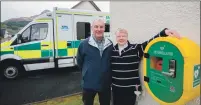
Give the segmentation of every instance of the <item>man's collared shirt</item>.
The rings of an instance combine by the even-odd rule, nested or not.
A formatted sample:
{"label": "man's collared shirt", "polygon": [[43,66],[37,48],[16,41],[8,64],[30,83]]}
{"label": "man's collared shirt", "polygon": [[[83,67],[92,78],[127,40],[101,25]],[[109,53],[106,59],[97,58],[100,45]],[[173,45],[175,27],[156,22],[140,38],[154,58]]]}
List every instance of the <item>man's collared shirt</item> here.
{"label": "man's collared shirt", "polygon": [[104,46],[105,40],[104,36],[102,40],[97,40],[94,36],[93,34],[92,36],[98,46],[98,48],[100,52],[100,56],[102,56]]}

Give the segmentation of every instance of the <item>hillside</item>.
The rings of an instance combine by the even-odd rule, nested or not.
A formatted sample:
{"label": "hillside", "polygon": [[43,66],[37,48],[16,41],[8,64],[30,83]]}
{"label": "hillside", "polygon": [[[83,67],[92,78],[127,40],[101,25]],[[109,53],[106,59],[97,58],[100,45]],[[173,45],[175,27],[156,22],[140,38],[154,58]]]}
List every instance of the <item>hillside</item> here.
{"label": "hillside", "polygon": [[44,13],[49,12],[51,11],[49,10],[45,10],[43,11],[39,14],[28,17],[24,17],[14,18],[9,19],[3,22],[3,23],[14,22],[28,21],[31,21],[38,16]]}
{"label": "hillside", "polygon": [[26,17],[12,18],[7,20],[2,23],[1,24],[1,28],[6,28],[10,35],[11,34],[12,35],[16,33],[23,27],[33,20],[33,19],[42,14],[47,12],[51,12],[49,10],[45,10],[43,11],[39,14],[28,17]]}

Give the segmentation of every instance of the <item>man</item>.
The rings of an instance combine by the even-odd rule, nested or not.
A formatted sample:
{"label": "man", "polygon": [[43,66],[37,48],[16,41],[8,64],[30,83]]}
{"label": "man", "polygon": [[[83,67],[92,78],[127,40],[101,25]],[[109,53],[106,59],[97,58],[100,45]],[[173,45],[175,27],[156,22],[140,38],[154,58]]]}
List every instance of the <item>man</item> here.
{"label": "man", "polygon": [[142,90],[140,83],[140,79],[138,70],[140,62],[143,56],[143,52],[148,43],[149,42],[155,38],[160,36],[162,37],[171,36],[175,37],[180,38],[179,34],[175,31],[173,30],[165,29],[151,39],[141,44],[130,44],[130,42],[128,40],[128,34],[127,30],[123,29],[119,29],[116,33],[116,39],[117,43],[113,48],[111,56],[111,60],[112,78],[112,85],[113,101],[114,105],[135,105],[137,90],[139,94]]}
{"label": "man", "polygon": [[112,50],[113,45],[111,41],[109,39],[105,38],[104,39],[105,24],[103,20],[99,19],[96,19],[92,24],[92,32],[93,32],[91,36],[80,43],[77,54],[77,62],[78,66],[82,72],[82,82],[83,94],[82,98],[84,105],[93,105],[95,95],[96,95],[98,92],[100,105],[110,105],[111,89],[110,84],[111,86],[111,78],[110,59],[110,54]]}

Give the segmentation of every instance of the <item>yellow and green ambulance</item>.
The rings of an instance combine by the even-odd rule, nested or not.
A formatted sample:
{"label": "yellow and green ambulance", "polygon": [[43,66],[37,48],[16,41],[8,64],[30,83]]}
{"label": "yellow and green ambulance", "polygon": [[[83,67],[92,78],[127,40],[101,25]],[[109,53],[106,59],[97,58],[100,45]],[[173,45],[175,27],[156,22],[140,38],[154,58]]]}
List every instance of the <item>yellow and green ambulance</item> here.
{"label": "yellow and green ambulance", "polygon": [[94,11],[75,9],[59,8],[55,7],[52,12],[49,12],[41,15],[36,18],[19,31],[11,40],[1,43],[0,50],[0,67],[1,75],[8,79],[13,79],[19,77],[22,72],[26,71],[39,70],[51,68],[59,68],[76,66],[76,62],[75,58],[76,58],[77,49],[80,43],[80,41],[90,36],[91,32],[91,25],[94,19],[100,18],[104,19],[106,24],[105,37],[110,38],[110,26],[109,24],[110,20],[109,13],[104,12]]}

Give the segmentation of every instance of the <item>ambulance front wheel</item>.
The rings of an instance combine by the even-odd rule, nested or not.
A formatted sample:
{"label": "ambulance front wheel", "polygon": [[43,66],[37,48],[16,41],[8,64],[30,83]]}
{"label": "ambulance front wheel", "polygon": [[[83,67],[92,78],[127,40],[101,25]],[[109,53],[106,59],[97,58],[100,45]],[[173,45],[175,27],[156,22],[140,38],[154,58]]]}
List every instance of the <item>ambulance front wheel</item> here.
{"label": "ambulance front wheel", "polygon": [[24,72],[24,69],[22,65],[20,63],[16,62],[4,62],[2,65],[2,71],[1,76],[2,74],[4,78],[9,79],[15,79],[21,76],[22,72],[23,70]]}

